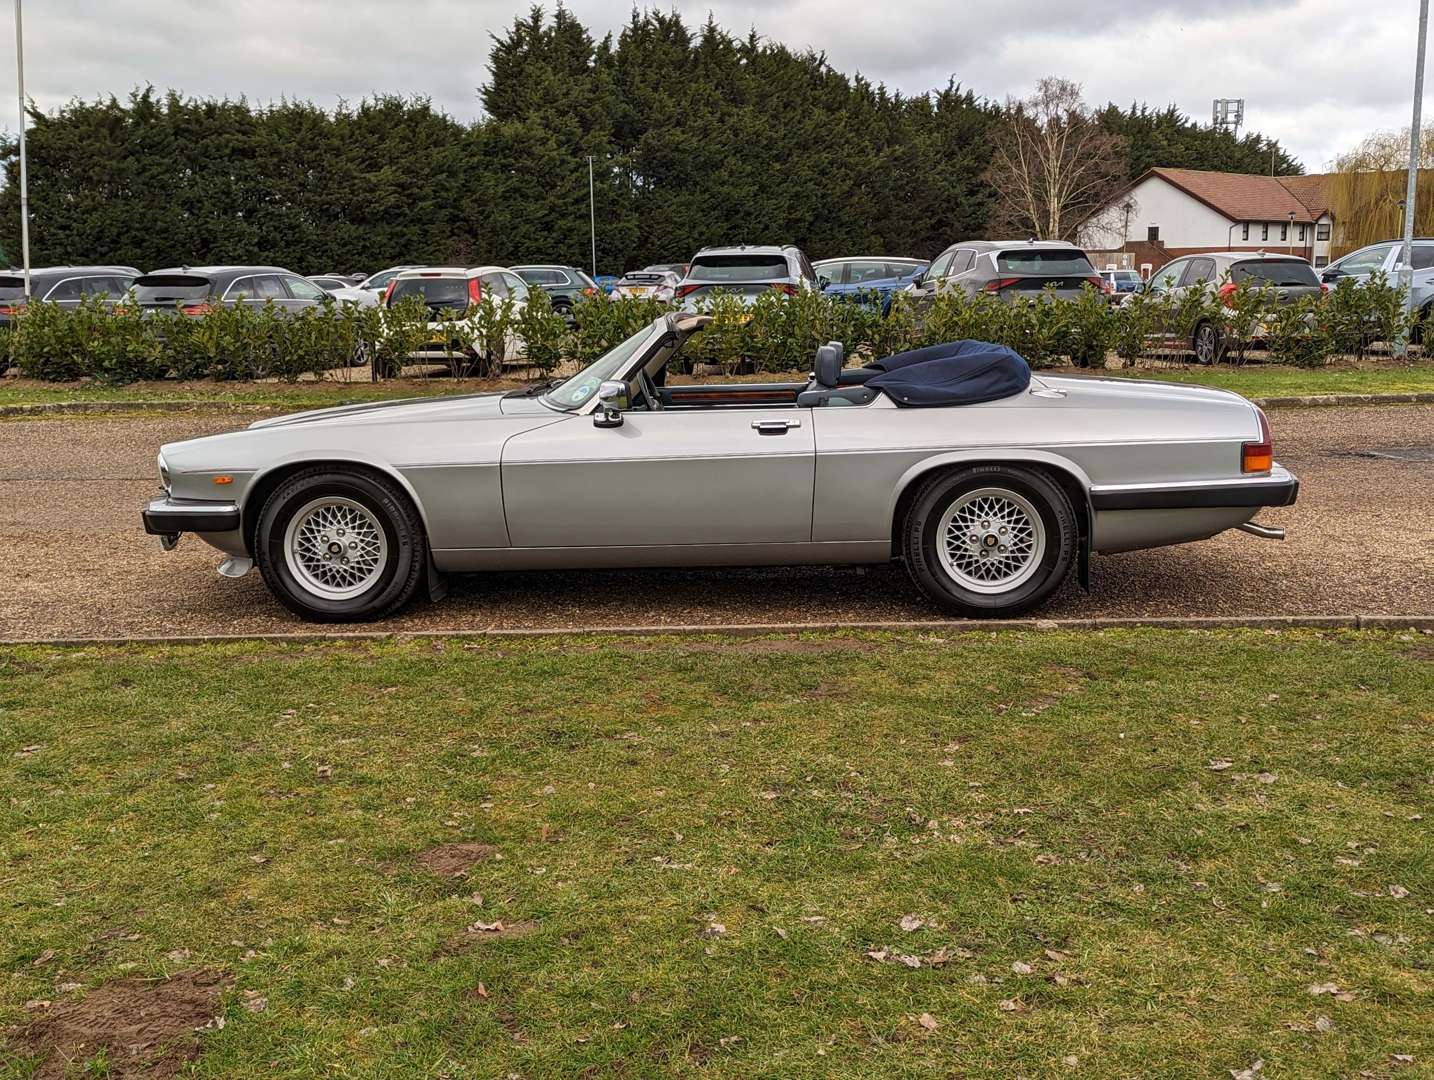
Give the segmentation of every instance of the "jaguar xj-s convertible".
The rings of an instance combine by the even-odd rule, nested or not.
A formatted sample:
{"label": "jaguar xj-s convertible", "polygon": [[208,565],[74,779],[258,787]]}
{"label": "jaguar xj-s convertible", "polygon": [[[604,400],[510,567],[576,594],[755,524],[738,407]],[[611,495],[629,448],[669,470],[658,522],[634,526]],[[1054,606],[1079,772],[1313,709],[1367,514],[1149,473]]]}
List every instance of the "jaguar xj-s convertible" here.
{"label": "jaguar xj-s convertible", "polygon": [[1268,539],[1284,532],[1252,521],[1261,508],[1293,504],[1299,482],[1273,460],[1270,429],[1261,410],[1232,392],[1128,380],[1033,374],[1017,353],[979,341],[937,345],[846,368],[841,344],[820,347],[809,382],[678,385],[666,373],[708,317],[676,313],[659,319],[571,377],[514,392],[345,406],[262,420],[244,430],[164,445],[158,459],[163,493],[143,510],[144,527],[168,550],[191,531],[225,555],[219,573],[238,578],[257,566],[275,597],[300,617],[326,621],[377,620],[422,592],[437,600],[449,573],[518,569],[882,563],[899,559],[935,606],[958,615],[1012,615],[1037,607],[1075,573],[1086,586],[1089,555],[1201,540],[1235,527]]}

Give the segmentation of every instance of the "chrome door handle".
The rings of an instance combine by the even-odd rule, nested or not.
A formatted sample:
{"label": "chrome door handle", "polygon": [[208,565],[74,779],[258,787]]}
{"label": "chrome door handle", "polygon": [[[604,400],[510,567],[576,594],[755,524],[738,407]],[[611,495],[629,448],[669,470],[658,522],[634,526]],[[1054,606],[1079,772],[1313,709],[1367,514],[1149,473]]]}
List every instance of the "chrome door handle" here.
{"label": "chrome door handle", "polygon": [[794,420],[753,420],[750,426],[762,435],[768,435],[785,434],[789,429],[801,427],[800,421]]}

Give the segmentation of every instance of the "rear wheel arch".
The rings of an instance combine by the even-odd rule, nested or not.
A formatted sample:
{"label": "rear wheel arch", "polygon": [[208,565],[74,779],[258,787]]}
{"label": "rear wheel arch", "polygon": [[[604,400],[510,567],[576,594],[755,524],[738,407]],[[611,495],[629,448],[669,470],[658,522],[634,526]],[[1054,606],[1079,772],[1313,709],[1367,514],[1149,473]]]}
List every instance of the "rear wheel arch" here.
{"label": "rear wheel arch", "polygon": [[1082,546],[1088,546],[1091,533],[1091,511],[1087,480],[1073,466],[1050,457],[1008,457],[975,456],[968,458],[945,459],[911,471],[903,478],[892,512],[890,524],[893,558],[901,552],[901,537],[909,511],[919,489],[931,477],[940,473],[958,471],[974,466],[996,466],[1029,468],[1043,473],[1063,490],[1075,512]]}

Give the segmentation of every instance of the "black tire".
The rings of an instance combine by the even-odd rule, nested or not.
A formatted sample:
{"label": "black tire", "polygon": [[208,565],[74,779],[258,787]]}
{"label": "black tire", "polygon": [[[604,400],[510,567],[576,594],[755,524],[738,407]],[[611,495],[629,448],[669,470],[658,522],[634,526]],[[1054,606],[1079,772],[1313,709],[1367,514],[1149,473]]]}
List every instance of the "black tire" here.
{"label": "black tire", "polygon": [[[267,498],[259,514],[254,541],[255,557],[264,580],[275,597],[288,609],[306,620],[322,622],[355,622],[381,619],[404,605],[419,587],[427,568],[427,545],[421,519],[405,493],[389,479],[356,470],[317,466],[292,475]],[[349,501],[367,510],[382,532],[384,559],[371,581],[356,594],[335,599],[322,595],[295,573],[285,550],[288,529],[296,516],[307,507],[328,497]]]}
{"label": "black tire", "polygon": [[1422,347],[1424,343],[1424,329],[1434,311],[1434,305],[1426,304],[1420,311],[1410,330],[1410,343]]}
{"label": "black tire", "polygon": [[1197,326],[1192,337],[1192,349],[1197,363],[1206,366],[1212,366],[1220,362],[1225,353],[1226,347],[1224,337],[1216,326],[1209,322],[1201,322]]}
{"label": "black tire", "polygon": [[[975,465],[937,474],[919,483],[902,525],[902,556],[914,582],[928,598],[948,613],[979,617],[1014,616],[1039,606],[1067,580],[1075,564],[1078,544],[1077,519],[1068,497],[1059,485],[1040,470],[1019,466]],[[1040,543],[1033,542],[1031,557],[1013,578],[1010,588],[1001,589],[999,580],[989,583],[990,592],[966,586],[942,558],[943,517],[965,497],[984,488],[1017,497],[1007,502],[1013,506],[1022,500],[1039,517]],[[981,539],[975,550],[985,546],[985,536],[977,527]]]}

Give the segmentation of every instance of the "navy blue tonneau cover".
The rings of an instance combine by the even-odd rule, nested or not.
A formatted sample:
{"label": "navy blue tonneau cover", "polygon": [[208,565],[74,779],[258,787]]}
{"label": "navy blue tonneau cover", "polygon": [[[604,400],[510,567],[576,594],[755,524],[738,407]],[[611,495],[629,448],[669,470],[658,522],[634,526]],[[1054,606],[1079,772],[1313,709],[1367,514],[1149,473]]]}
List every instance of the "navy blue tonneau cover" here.
{"label": "navy blue tonneau cover", "polygon": [[1025,359],[1008,347],[978,340],[963,340],[930,346],[893,355],[866,365],[880,372],[866,381],[864,385],[882,390],[901,407],[966,405],[996,400],[1024,392],[1030,384],[1031,370]]}

